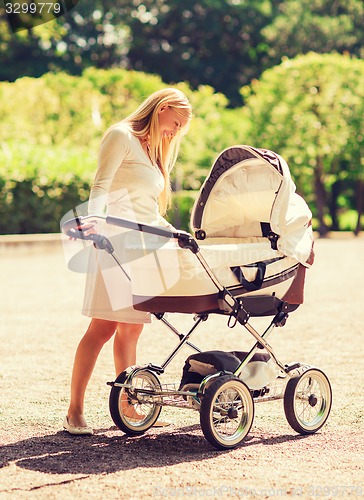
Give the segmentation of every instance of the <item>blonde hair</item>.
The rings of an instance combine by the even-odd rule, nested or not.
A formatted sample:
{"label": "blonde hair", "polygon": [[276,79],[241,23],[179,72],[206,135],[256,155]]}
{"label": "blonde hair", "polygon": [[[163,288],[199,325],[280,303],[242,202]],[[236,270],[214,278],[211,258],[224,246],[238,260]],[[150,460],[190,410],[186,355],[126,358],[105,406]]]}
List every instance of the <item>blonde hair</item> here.
{"label": "blonde hair", "polygon": [[170,173],[176,162],[179,150],[181,137],[188,127],[187,125],[177,132],[172,138],[164,137],[161,140],[158,124],[158,112],[162,106],[168,106],[175,110],[178,114],[189,122],[192,117],[192,111],[191,106],[187,98],[182,91],[175,88],[166,88],[155,92],[148,97],[134,112],[122,121],[130,126],[132,133],[140,139],[148,137],[150,151],[151,161],[156,164],[162,173],[165,181],[164,189],[159,198],[159,207],[161,214],[165,214],[170,202],[171,196]]}

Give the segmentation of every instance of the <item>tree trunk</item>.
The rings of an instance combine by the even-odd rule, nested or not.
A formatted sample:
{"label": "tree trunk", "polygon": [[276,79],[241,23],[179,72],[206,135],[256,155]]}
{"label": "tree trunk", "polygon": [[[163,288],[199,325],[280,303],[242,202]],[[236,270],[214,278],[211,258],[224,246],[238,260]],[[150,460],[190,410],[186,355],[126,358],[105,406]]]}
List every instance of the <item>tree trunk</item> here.
{"label": "tree trunk", "polygon": [[356,237],[359,233],[361,229],[361,216],[363,212],[364,199],[364,180],[360,177],[357,182],[356,195],[356,202],[357,218],[357,222],[356,227],[354,231]]}
{"label": "tree trunk", "polygon": [[314,186],[316,199],[317,213],[317,217],[319,222],[319,226],[318,230],[321,237],[325,237],[328,232],[328,228],[325,222],[324,223],[325,208],[327,204],[327,195],[324,184],[323,179],[323,166],[322,157],[317,157],[316,167],[314,173]]}
{"label": "tree trunk", "polygon": [[338,210],[338,198],[340,194],[341,190],[341,184],[342,184],[340,180],[334,182],[331,188],[331,194],[329,206],[329,209],[332,222],[331,226],[331,230],[334,231],[338,231],[339,229]]}

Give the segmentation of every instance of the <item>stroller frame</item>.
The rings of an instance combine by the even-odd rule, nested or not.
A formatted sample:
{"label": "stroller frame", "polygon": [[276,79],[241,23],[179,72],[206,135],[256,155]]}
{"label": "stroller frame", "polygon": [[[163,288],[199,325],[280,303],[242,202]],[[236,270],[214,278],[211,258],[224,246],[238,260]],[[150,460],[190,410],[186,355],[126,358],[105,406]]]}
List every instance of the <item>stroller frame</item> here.
{"label": "stroller frame", "polygon": [[[84,226],[100,218],[108,224],[177,240],[179,247],[193,252],[217,288],[219,309],[195,314],[194,323],[187,333],[180,333],[164,316],[164,312],[153,312],[154,316],[179,338],[179,343],[160,365],[150,363],[144,366],[133,366],[128,368],[113,381],[107,384],[111,387],[109,402],[111,416],[117,427],[130,436],[141,435],[154,425],[163,406],[183,407],[199,411],[202,432],[211,445],[218,449],[229,449],[238,446],[250,431],[254,418],[254,403],[283,399],[286,419],[292,428],[300,434],[314,434],[325,424],[331,410],[332,394],[330,383],[326,375],[320,369],[298,362],[283,364],[276,356],[273,349],[266,340],[275,328],[284,326],[290,311],[298,307],[271,295],[276,313],[265,331],[261,334],[249,323],[250,313],[243,298],[236,298],[221,284],[200,252],[198,243],[188,232],[176,231],[115,217],[86,216],[73,218],[62,225],[63,233],[74,239],[91,240],[96,248],[107,252],[130,280],[110,241],[106,236],[95,234],[84,235]],[[212,313],[228,315],[228,327],[233,328],[239,323],[254,337],[255,343],[233,371],[222,370],[206,375],[200,383],[187,388],[176,388],[175,384],[160,384],[159,377],[185,344],[197,353],[202,351],[189,341],[192,334]],[[279,374],[274,384],[265,386],[258,390],[251,390],[240,377],[243,370],[258,350],[265,350],[279,369]]]}

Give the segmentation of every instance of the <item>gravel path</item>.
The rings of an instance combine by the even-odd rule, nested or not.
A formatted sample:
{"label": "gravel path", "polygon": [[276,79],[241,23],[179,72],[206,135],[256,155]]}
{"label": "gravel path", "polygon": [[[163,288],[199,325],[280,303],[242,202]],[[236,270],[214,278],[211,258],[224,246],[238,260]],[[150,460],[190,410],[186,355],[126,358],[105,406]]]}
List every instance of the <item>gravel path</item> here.
{"label": "gravel path", "polygon": [[[108,406],[109,389],[105,383],[114,379],[111,344],[102,351],[87,393],[87,418],[96,431],[93,437],[71,437],[61,430],[62,422],[68,404],[69,380],[75,348],[88,323],[80,314],[84,276],[67,270],[62,248],[56,244],[45,252],[43,248],[19,246],[7,250],[0,246],[1,306],[0,335],[1,345],[0,383],[1,389],[0,428],[0,499],[137,499],[177,497],[233,497],[255,498],[286,497],[317,498],[356,497],[364,495],[363,407],[362,390],[364,379],[362,336],[364,293],[364,238],[320,239],[316,244],[317,262],[308,273],[305,304],[290,316],[285,327],[274,332],[269,341],[284,363],[297,360],[321,367],[329,377],[333,387],[333,406],[329,421],[319,433],[306,437],[297,435],[285,420],[282,402],[257,404],[253,426],[243,445],[232,451],[219,452],[210,447],[200,431],[198,412],[164,407],[162,415],[173,422],[169,428],[151,430],[139,438],[128,438],[112,424]],[[211,316],[197,331],[191,340],[204,349],[244,349],[251,345],[250,335],[241,328],[227,329],[225,318]],[[156,321],[145,329],[139,347],[138,362],[162,362],[175,344],[175,337]],[[163,376],[165,382],[179,380],[184,359],[192,352],[186,347]],[[170,320],[184,332],[193,320],[189,315],[171,315]],[[252,322],[259,330],[267,322],[260,319]]]}

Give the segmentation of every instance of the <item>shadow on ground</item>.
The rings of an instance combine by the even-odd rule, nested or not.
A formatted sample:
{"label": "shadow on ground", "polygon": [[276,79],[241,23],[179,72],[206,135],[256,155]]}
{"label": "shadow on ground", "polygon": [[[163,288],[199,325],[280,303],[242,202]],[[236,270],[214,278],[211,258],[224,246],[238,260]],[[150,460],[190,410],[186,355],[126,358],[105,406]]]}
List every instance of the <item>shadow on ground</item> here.
{"label": "shadow on ground", "polygon": [[[163,467],[182,463],[215,458],[216,454],[229,453],[229,451],[219,451],[212,448],[202,435],[198,435],[199,425],[194,425],[173,431],[164,432],[152,430],[147,434],[137,437],[129,437],[123,434],[115,434],[117,428],[100,429],[92,436],[71,436],[63,431],[50,435],[23,440],[0,448],[0,467],[5,467],[11,463],[15,463],[19,467],[37,472],[56,474],[95,474],[110,473],[142,467]],[[241,447],[249,447],[253,445],[271,445],[301,439],[305,436],[289,435],[265,438],[254,436],[247,436]]]}

